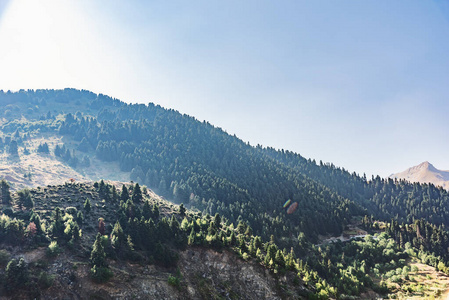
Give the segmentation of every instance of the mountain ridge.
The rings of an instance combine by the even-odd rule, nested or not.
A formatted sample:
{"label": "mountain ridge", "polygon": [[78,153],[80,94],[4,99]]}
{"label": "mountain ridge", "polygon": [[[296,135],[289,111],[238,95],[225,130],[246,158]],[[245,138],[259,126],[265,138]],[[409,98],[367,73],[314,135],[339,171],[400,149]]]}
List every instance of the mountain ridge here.
{"label": "mountain ridge", "polygon": [[402,179],[406,180],[410,182],[429,183],[433,184],[436,186],[440,186],[449,191],[449,171],[437,169],[434,165],[427,161],[425,161],[418,165],[409,168],[401,172],[392,174],[388,177],[394,179]]}

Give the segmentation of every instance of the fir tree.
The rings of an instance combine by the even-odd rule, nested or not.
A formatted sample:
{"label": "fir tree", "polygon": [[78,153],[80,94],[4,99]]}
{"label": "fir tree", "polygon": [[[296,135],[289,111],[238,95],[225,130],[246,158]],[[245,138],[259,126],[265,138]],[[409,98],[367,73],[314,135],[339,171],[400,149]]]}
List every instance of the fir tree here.
{"label": "fir tree", "polygon": [[133,192],[132,199],[134,203],[138,203],[142,201],[143,199],[142,193],[141,190],[139,183],[136,183],[136,184],[133,189]]}
{"label": "fir tree", "polygon": [[2,204],[5,205],[10,205],[12,200],[9,188],[10,188],[9,184],[6,180],[2,179],[0,185],[0,189]]}
{"label": "fir tree", "polygon": [[120,198],[120,200],[121,200],[125,202],[129,199],[129,194],[128,190],[124,184],[122,187]]}
{"label": "fir tree", "polygon": [[91,203],[89,198],[86,198],[86,200],[84,204],[84,210],[85,210],[87,214],[89,214],[91,210]]}
{"label": "fir tree", "polygon": [[106,267],[107,267],[106,256],[103,245],[101,239],[101,235],[102,234],[98,233],[95,240],[91,254],[90,260],[92,267],[96,266],[97,268]]}

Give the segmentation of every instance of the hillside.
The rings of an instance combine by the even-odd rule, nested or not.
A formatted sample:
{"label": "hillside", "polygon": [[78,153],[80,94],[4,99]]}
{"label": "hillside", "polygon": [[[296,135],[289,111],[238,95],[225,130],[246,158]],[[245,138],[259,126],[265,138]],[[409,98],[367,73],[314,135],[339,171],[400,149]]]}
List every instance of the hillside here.
{"label": "hillside", "polygon": [[[83,233],[78,245],[87,264],[87,253],[98,247],[93,246],[99,217],[109,226],[100,238],[110,251],[108,258],[112,267],[114,259],[152,265],[157,261],[165,268],[174,268],[172,253],[184,258],[177,262],[179,268],[188,257],[183,257],[185,242],[190,246],[205,246],[210,250],[227,250],[246,260],[252,260],[276,275],[290,271],[296,273],[292,280],[318,297],[357,296],[366,293],[386,294],[394,289],[378,279],[399,266],[391,261],[413,258],[448,273],[449,257],[443,250],[449,248],[449,237],[445,229],[449,224],[449,196],[446,190],[427,184],[412,183],[377,177],[367,178],[328,163],[316,162],[289,151],[250,145],[210,124],[154,104],[127,104],[116,99],[82,90],[66,89],[62,90],[34,90],[0,93],[1,132],[0,136],[1,176],[11,182],[11,189],[18,192],[11,201],[7,199],[6,184],[2,182],[1,197],[7,206],[2,209],[9,225],[16,218],[21,221],[23,240],[28,224],[36,219],[30,209],[47,221],[41,232],[43,246],[55,240],[70,248],[74,242],[73,227],[81,227]],[[86,216],[89,222],[77,224],[68,215],[55,234],[55,207],[74,207],[79,213],[88,197],[99,214]],[[153,209],[143,201],[129,201],[121,184],[90,183],[102,179],[133,183],[127,186],[132,190],[137,182],[153,203],[167,208],[162,219],[153,215]],[[385,232],[381,239],[352,240],[341,243],[313,246],[323,240],[333,240],[358,225],[371,234]],[[112,232],[118,220],[126,235],[122,237],[122,247],[114,248]],[[188,210],[186,223],[178,214],[172,215],[181,202]],[[181,223],[182,231],[166,229]],[[23,187],[31,187],[31,201]],[[235,261],[231,256],[222,259]],[[222,219],[222,227],[216,227]]]}
{"label": "hillside", "polygon": [[[296,274],[285,269],[279,277],[259,263],[255,253],[242,255],[230,236],[235,233],[238,239],[251,244],[251,238],[225,225],[227,220],[215,221],[213,231],[218,231],[219,240],[214,240],[209,232],[201,239],[204,228],[209,227],[210,217],[200,218],[196,213],[184,211],[182,207],[171,204],[145,188],[140,192],[138,185],[127,185],[131,194],[125,204],[126,193],[122,191],[125,186],[116,182],[112,186],[102,181],[94,185],[86,183],[68,183],[57,186],[38,187],[29,191],[33,211],[22,207],[19,193],[12,195],[13,206],[2,205],[1,209],[9,215],[0,216],[0,264],[6,271],[0,271],[2,281],[22,290],[12,292],[8,285],[0,284],[0,295],[25,299],[37,297],[45,299],[54,298],[86,299],[145,298],[172,299],[219,299],[223,297],[233,299],[299,299],[312,292],[296,279]],[[112,276],[105,280],[92,275],[93,250],[98,232],[102,234],[102,242],[107,262],[106,266]],[[10,277],[6,262],[23,258],[27,277],[20,281]],[[120,186],[119,193],[114,193],[115,186]],[[14,223],[18,231],[10,230]],[[124,242],[120,234],[129,237]],[[86,201],[90,201],[89,209],[85,206]],[[196,222],[197,229],[189,225]],[[140,239],[145,230],[145,240]],[[122,225],[123,232],[117,230]],[[134,214],[134,218],[126,219]]]}
{"label": "hillside", "polygon": [[449,191],[449,171],[445,171],[437,169],[430,163],[426,161],[416,166],[410,168],[402,172],[393,174],[389,176],[389,178],[406,180],[410,182],[430,183],[436,186],[440,186]]}
{"label": "hillside", "polygon": [[71,177],[77,181],[94,181],[103,178],[120,181],[129,181],[130,172],[122,172],[117,163],[110,163],[106,164],[95,157],[94,152],[84,154],[89,158],[89,166],[84,166],[76,168],[69,165],[52,153],[39,153],[37,150],[39,146],[45,143],[52,149],[59,144],[77,145],[78,143],[72,139],[63,137],[62,135],[45,133],[43,134],[37,134],[27,140],[24,144],[29,154],[24,154],[23,149],[18,157],[12,157],[5,152],[0,153],[0,178],[4,178],[12,185],[12,189],[16,190],[28,187],[28,188],[51,185],[56,185],[68,181]]}
{"label": "hillside", "polygon": [[[416,250],[409,242],[402,248],[392,237],[404,236],[407,241],[407,234],[393,224],[385,232],[346,241],[315,246],[305,244],[298,257],[291,251],[282,250],[272,241],[263,242],[260,238],[249,233],[251,229],[242,221],[235,227],[218,214],[213,217],[184,209],[165,200],[150,190],[137,184],[101,181],[93,183],[67,183],[63,185],[40,187],[13,193],[9,204],[0,204],[0,267],[0,296],[4,299],[59,299],[63,298],[76,299],[156,298],[161,299],[326,299],[330,297],[344,298],[349,295],[360,295],[362,299],[374,299],[383,295],[407,297],[418,299],[442,295],[448,286],[449,277],[440,271],[447,271],[443,263],[430,253]],[[379,227],[363,220],[361,225],[368,231]],[[428,264],[436,265],[439,272]],[[410,235],[415,227],[410,225]],[[424,281],[431,285],[423,286]],[[103,253],[100,260],[98,252]]]}

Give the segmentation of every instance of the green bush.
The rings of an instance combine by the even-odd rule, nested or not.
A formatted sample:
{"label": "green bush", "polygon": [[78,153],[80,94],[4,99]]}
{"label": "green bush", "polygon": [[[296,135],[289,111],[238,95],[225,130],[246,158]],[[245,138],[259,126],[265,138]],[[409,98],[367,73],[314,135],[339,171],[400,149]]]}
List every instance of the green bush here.
{"label": "green bush", "polygon": [[41,272],[39,275],[38,279],[38,283],[39,285],[42,289],[46,289],[52,286],[53,284],[54,279],[54,275],[49,275],[49,274],[45,272]]}
{"label": "green bush", "polygon": [[168,279],[168,283],[173,286],[178,287],[179,287],[180,281],[180,279],[179,278],[175,276],[169,275]]}
{"label": "green bush", "polygon": [[1,249],[0,252],[0,265],[2,266],[6,265],[9,261],[10,260],[10,256],[9,252],[8,252],[5,250]]}
{"label": "green bush", "polygon": [[57,243],[57,241],[52,241],[48,247],[47,250],[47,255],[51,257],[55,257],[56,256],[60,253],[60,249]]}
{"label": "green bush", "polygon": [[175,276],[171,275],[169,275],[168,279],[168,283],[173,286],[177,288],[178,289],[180,288],[180,284],[182,276],[180,272],[179,267],[176,272]]}
{"label": "green bush", "polygon": [[90,274],[91,272],[91,277],[95,282],[99,283],[103,283],[108,281],[113,275],[113,273],[109,268],[105,267],[98,267],[94,265],[91,269]]}
{"label": "green bush", "polygon": [[66,213],[67,213],[74,216],[77,214],[77,208],[75,207],[67,207],[66,209]]}

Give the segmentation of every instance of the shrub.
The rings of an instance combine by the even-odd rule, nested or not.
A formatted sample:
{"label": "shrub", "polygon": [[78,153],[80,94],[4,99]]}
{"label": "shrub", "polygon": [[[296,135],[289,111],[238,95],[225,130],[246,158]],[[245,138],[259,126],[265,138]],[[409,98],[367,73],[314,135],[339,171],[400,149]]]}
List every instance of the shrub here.
{"label": "shrub", "polygon": [[57,243],[57,241],[52,241],[48,247],[47,251],[47,255],[51,257],[55,257],[56,256],[60,253],[60,249]]}
{"label": "shrub", "polygon": [[67,207],[66,209],[66,213],[67,213],[74,216],[77,214],[77,208],[75,207]]}
{"label": "shrub", "polygon": [[168,283],[173,286],[177,288],[178,289],[180,288],[180,284],[182,277],[182,276],[178,267],[175,276],[171,275],[169,275],[168,279]]}
{"label": "shrub", "polygon": [[113,273],[109,268],[105,267],[98,267],[94,265],[91,269],[90,273],[93,280],[98,283],[103,283],[108,281],[113,275]]}
{"label": "shrub", "polygon": [[180,279],[179,278],[175,276],[169,275],[168,279],[168,283],[173,286],[178,287],[179,287],[180,283]]}
{"label": "shrub", "polygon": [[38,283],[39,285],[42,289],[46,289],[52,286],[53,284],[54,279],[54,275],[49,275],[49,274],[45,272],[41,272],[39,275],[38,279]]}
{"label": "shrub", "polygon": [[0,252],[0,265],[4,266],[5,265],[7,264],[10,259],[10,253],[5,250],[1,249]]}

